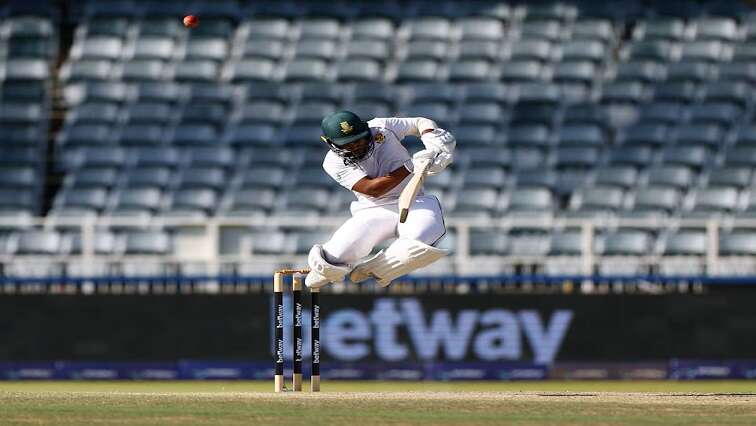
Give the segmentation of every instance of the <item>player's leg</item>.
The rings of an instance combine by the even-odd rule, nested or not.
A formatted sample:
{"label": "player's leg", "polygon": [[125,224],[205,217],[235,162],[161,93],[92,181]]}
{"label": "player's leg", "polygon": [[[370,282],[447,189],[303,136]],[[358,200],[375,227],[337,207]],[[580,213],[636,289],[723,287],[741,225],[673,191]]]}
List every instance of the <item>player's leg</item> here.
{"label": "player's leg", "polygon": [[331,282],[340,282],[351,269],[350,264],[370,254],[373,248],[381,242],[395,235],[396,214],[392,210],[381,207],[373,207],[356,211],[331,237],[324,245],[317,244],[310,250],[308,261],[311,271],[304,282],[310,287],[319,287]]}
{"label": "player's leg", "polygon": [[398,234],[399,238],[405,238],[419,241],[428,245],[434,246],[445,235],[446,231],[441,206],[439,200],[434,196],[425,195],[417,197],[412,206],[405,222],[398,224]]}
{"label": "player's leg", "polygon": [[[441,208],[437,198],[430,196],[421,196],[416,199],[404,224],[399,224],[398,233],[400,237],[386,249],[358,264],[350,273],[350,279],[354,282],[360,282],[370,277],[374,277],[380,285],[385,286],[389,285],[393,279],[430,264],[446,255],[447,251],[431,246],[441,239],[445,233],[445,228]],[[395,224],[398,223],[398,212]]]}

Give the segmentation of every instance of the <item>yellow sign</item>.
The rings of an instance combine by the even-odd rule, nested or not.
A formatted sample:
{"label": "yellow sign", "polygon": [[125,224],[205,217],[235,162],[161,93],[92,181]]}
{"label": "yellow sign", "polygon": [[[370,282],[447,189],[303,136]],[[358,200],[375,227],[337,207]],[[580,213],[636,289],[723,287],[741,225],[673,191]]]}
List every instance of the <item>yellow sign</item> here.
{"label": "yellow sign", "polygon": [[353,128],[347,121],[344,121],[340,123],[342,133],[346,134],[350,134],[354,129]]}

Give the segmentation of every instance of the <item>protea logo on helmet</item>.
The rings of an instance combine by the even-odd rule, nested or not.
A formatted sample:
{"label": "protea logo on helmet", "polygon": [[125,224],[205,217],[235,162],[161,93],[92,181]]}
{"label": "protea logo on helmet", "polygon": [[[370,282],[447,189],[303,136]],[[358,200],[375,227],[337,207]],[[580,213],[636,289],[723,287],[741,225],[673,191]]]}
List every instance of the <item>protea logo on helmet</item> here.
{"label": "protea logo on helmet", "polygon": [[341,131],[342,133],[347,135],[353,132],[354,128],[346,121],[342,121],[341,123],[340,121]]}

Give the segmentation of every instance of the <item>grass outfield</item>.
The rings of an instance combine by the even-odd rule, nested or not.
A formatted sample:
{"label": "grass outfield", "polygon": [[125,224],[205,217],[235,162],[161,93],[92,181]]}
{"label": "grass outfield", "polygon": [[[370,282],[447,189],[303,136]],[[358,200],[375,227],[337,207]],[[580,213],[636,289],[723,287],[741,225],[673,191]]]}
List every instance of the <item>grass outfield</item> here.
{"label": "grass outfield", "polygon": [[0,382],[0,424],[197,424],[226,425],[230,424],[325,425],[354,425],[449,424],[504,424],[542,425],[551,424],[686,424],[756,424],[756,382],[740,381],[670,382],[663,381],[623,382],[459,382],[449,383],[419,382],[324,382],[322,393],[273,394],[271,382]]}

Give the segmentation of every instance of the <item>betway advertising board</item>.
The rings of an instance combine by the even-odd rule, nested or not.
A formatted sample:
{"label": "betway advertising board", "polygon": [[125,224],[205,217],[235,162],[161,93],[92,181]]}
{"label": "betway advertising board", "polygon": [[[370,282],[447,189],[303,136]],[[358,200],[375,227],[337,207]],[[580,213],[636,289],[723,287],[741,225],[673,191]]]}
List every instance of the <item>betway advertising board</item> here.
{"label": "betway advertising board", "polygon": [[[748,360],[756,360],[756,291],[745,288],[717,290],[705,295],[569,295],[449,294],[391,295],[321,294],[322,375],[326,378],[431,379],[535,379],[548,377],[577,378],[662,378],[753,377],[755,369]],[[268,378],[272,373],[273,308],[271,295],[262,293],[238,295],[96,295],[85,296],[3,295],[0,299],[0,378],[178,378],[201,379]],[[288,296],[285,301],[285,354],[289,368],[291,357],[291,306]],[[309,306],[305,303],[304,328],[305,374],[309,363]],[[636,364],[637,370],[627,370],[624,363]]]}

